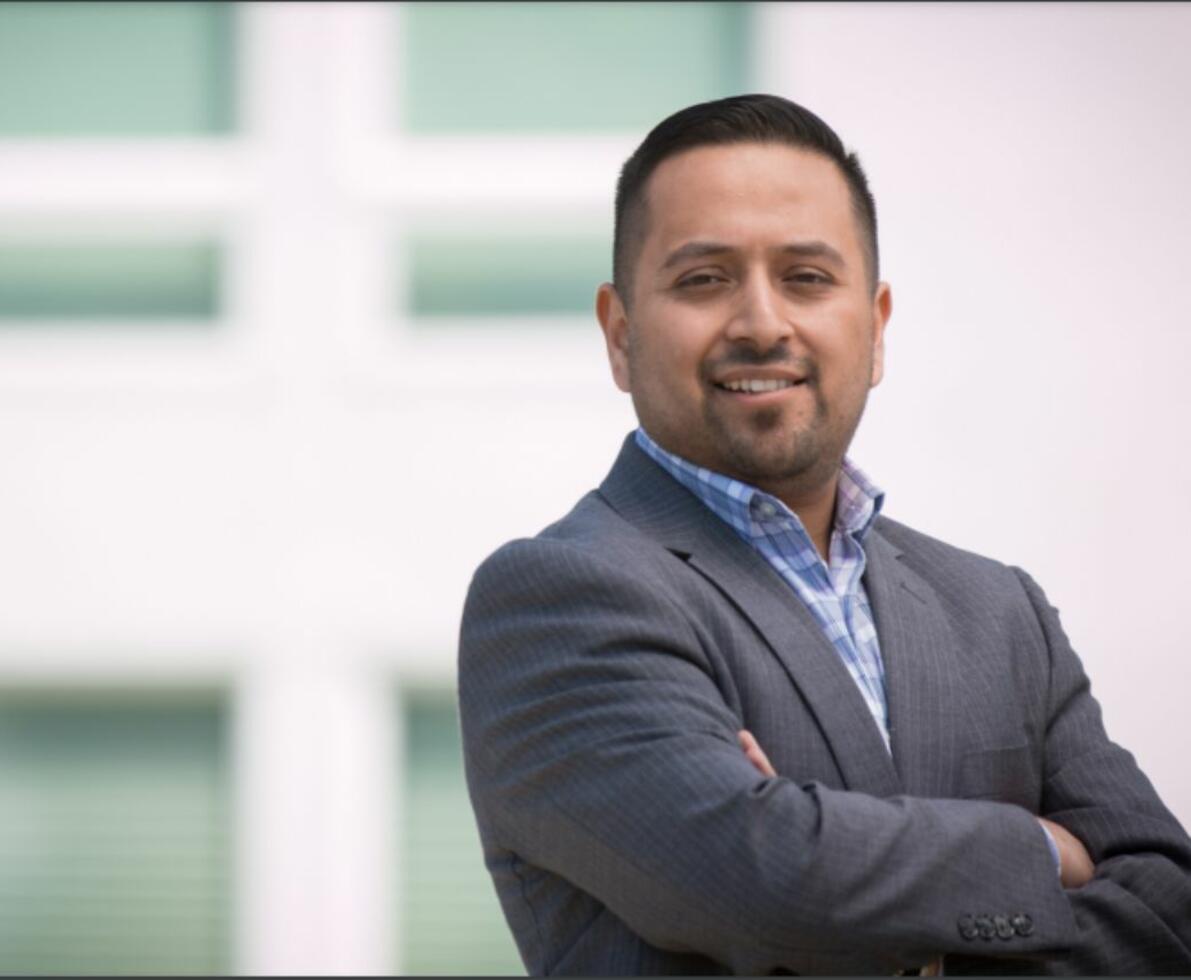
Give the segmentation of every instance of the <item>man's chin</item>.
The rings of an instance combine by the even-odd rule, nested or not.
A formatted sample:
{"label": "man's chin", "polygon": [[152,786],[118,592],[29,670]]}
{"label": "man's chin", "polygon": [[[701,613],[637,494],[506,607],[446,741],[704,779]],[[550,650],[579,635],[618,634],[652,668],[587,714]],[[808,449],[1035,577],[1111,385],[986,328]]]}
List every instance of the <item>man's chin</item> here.
{"label": "man's chin", "polygon": [[818,447],[804,439],[795,439],[793,445],[788,437],[783,440],[766,437],[747,441],[733,440],[728,447],[725,455],[733,470],[744,479],[756,486],[788,483],[799,479],[814,471],[819,458]]}

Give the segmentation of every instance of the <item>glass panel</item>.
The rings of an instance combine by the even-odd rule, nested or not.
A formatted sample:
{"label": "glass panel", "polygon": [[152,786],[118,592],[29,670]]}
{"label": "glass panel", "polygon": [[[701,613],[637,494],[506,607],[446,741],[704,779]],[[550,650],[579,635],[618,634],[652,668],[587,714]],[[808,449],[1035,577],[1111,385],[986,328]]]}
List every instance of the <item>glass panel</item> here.
{"label": "glass panel", "polygon": [[406,128],[415,133],[603,130],[640,129],[689,104],[747,91],[747,5],[731,3],[530,3],[416,3],[402,4],[403,121]]}
{"label": "glass panel", "polygon": [[234,126],[234,63],[232,11],[227,4],[192,2],[58,3],[0,2],[0,137],[91,136],[164,136],[214,134],[229,132]]}
{"label": "glass panel", "polygon": [[56,698],[7,695],[0,703],[0,974],[221,974],[229,968],[230,927],[230,799],[224,711],[215,698],[145,702],[128,698]]}
{"label": "glass panel", "polygon": [[416,236],[408,240],[409,312],[414,316],[474,316],[520,314],[591,314],[597,285],[611,277],[611,242],[597,237],[573,238],[524,238]]}
{"label": "glass panel", "polygon": [[454,698],[448,691],[407,692],[403,700],[405,744],[404,837],[400,851],[404,941],[399,972],[420,975],[526,975],[500,908],[492,881],[486,869],[463,774],[461,741]]}
{"label": "glass panel", "polygon": [[219,249],[211,243],[170,244],[149,242],[123,245],[9,243],[0,245],[0,319],[75,319],[214,318],[219,311]]}

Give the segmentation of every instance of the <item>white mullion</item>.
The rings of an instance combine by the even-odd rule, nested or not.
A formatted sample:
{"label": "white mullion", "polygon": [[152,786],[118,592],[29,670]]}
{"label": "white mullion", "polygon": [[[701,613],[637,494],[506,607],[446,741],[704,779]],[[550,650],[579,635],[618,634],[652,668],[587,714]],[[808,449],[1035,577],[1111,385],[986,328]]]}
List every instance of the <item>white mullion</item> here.
{"label": "white mullion", "polygon": [[386,853],[386,789],[395,779],[384,748],[389,706],[346,635],[335,604],[343,571],[335,553],[337,475],[326,468],[350,419],[344,414],[335,378],[341,350],[345,263],[360,252],[350,248],[354,215],[336,175],[339,77],[352,53],[335,41],[345,13],[332,4],[256,4],[244,8],[245,101],[254,195],[244,213],[239,237],[243,247],[242,298],[251,360],[260,366],[272,403],[262,434],[262,451],[268,454],[269,527],[263,538],[273,575],[259,599],[268,636],[254,661],[240,729],[245,761],[242,809],[244,872],[240,968],[247,973],[386,973],[391,963],[385,940],[390,874],[380,856]]}
{"label": "white mullion", "polygon": [[[397,54],[400,25],[399,9],[395,4],[346,2],[333,5],[328,15],[324,52],[334,68],[328,79],[328,103],[334,107],[325,136],[332,151],[328,164],[339,198],[343,221],[338,228],[334,261],[327,278],[334,291],[336,355],[344,371],[335,379],[342,395],[344,386],[351,390],[361,369],[390,362],[394,355],[392,317],[397,306],[393,271],[396,260],[396,229],[399,218],[392,209],[360,192],[359,170],[394,138],[396,114]],[[393,159],[394,180],[402,180],[403,160]]]}
{"label": "white mullion", "polygon": [[323,884],[325,933],[328,955],[322,968],[328,972],[356,975],[389,974],[397,959],[392,945],[397,904],[394,883],[394,843],[400,832],[398,801],[400,796],[397,756],[399,729],[391,668],[381,659],[365,661],[357,649],[351,661],[325,677],[326,749],[330,762],[325,783],[319,787],[324,800],[323,818],[331,850]]}
{"label": "white mullion", "polygon": [[133,212],[161,213],[229,211],[243,204],[250,193],[245,181],[241,147],[232,140],[196,139],[161,141],[72,140],[66,141],[5,141],[0,148],[0,215],[7,221],[22,215],[77,215],[90,213]]}
{"label": "white mullion", "polygon": [[380,206],[428,205],[438,207],[484,204],[545,209],[557,205],[587,207],[605,205],[610,201],[618,169],[638,141],[635,135],[605,137],[535,136],[518,137],[456,136],[409,136],[380,145],[374,151],[353,161],[352,183],[364,198]]}
{"label": "white mullion", "polygon": [[[367,392],[399,390],[412,371],[400,343],[396,268],[403,216],[401,206],[421,195],[399,143],[397,115],[401,11],[393,4],[341,3],[328,12],[326,53],[334,69],[330,82],[332,167],[343,213],[330,280],[339,321],[336,325],[339,370],[335,383],[337,417],[344,426],[354,426],[361,413],[372,414]],[[354,651],[373,651],[372,672],[342,677],[335,694],[340,762],[333,785],[328,830],[337,833],[338,858],[328,888],[335,901],[328,933],[344,967],[355,973],[390,973],[398,962],[402,931],[397,866],[404,783],[398,769],[400,727],[395,692],[406,649],[401,642],[411,612],[397,608],[395,615],[385,616],[370,641],[356,631]],[[366,177],[384,168],[388,182],[409,192],[387,197],[371,193]],[[414,434],[394,431],[395,438]]]}
{"label": "white mullion", "polygon": [[325,750],[328,715],[323,695],[326,686],[321,661],[298,631],[277,631],[272,638],[275,647],[257,648],[253,662],[242,670],[235,691],[234,749],[236,789],[236,973],[251,975],[328,974],[334,957],[326,945],[325,866],[334,855],[328,851],[320,798],[330,761]]}

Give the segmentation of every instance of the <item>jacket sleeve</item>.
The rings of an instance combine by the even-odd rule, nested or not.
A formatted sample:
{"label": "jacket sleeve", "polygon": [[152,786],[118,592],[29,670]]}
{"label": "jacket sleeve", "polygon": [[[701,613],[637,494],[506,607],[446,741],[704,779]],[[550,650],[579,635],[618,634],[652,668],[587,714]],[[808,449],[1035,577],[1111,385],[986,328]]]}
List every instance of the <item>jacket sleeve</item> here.
{"label": "jacket sleeve", "polygon": [[1075,923],[1035,817],[1017,807],[997,802],[876,797],[758,775],[735,743],[740,723],[722,698],[697,628],[666,590],[617,563],[558,540],[538,539],[508,544],[480,567],[469,591],[460,635],[459,690],[467,772],[473,804],[487,833],[528,862],[562,876],[603,903],[650,944],[678,952],[699,952],[742,974],[764,974],[772,971],[886,973],[925,962],[940,952],[973,952],[957,928],[957,908],[1025,911],[1034,930],[995,945],[1000,956],[1045,957],[1063,952],[1075,939]]}
{"label": "jacket sleeve", "polygon": [[1076,974],[1191,974],[1191,841],[1128,752],[1108,739],[1086,675],[1059,622],[1057,613],[1028,574],[1016,569],[1043,630],[1051,660],[1042,813],[1071,831],[1086,847],[1097,869],[1091,883],[1067,893],[1080,932],[1071,954],[1052,965],[1052,971]]}

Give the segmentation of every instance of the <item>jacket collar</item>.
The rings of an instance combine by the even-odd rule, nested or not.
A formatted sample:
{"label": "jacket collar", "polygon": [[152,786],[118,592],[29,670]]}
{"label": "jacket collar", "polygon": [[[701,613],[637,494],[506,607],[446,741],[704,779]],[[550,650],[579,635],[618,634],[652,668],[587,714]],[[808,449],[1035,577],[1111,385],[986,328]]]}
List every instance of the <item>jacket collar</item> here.
{"label": "jacket collar", "polygon": [[882,737],[853,679],[808,609],[761,555],[640,449],[630,436],[599,492],[620,516],[684,561],[717,588],[758,631],[804,697],[830,746],[846,787],[884,797],[900,793],[900,781]]}
{"label": "jacket collar", "polygon": [[883,797],[903,792],[936,796],[944,790],[932,777],[938,732],[963,723],[961,718],[945,717],[962,702],[949,687],[963,679],[954,662],[954,638],[935,590],[905,564],[903,552],[882,532],[887,520],[879,517],[866,538],[867,569],[864,580],[874,612],[885,668],[892,758],[852,678],[809,610],[773,569],[751,546],[639,448],[630,434],[599,492],[620,516],[706,578],[752,623],[803,695],[832,750],[846,787]]}

